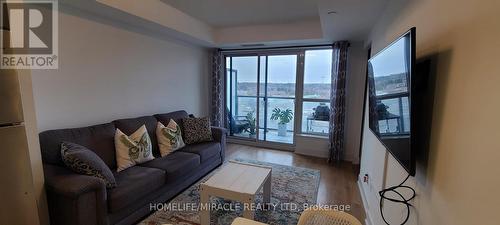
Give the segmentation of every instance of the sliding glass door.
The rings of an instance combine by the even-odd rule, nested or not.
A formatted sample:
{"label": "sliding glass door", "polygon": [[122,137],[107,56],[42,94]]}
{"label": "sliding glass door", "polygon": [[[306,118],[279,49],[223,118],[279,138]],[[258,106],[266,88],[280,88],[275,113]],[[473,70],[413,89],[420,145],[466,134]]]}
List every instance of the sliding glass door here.
{"label": "sliding glass door", "polygon": [[285,55],[275,55],[261,56],[261,64],[264,68],[261,67],[261,74],[259,94],[260,99],[259,106],[259,140],[289,144],[294,144],[294,127],[296,84],[297,64],[298,54],[287,54]]}
{"label": "sliding glass door", "polygon": [[239,52],[226,55],[226,96],[228,127],[231,137],[260,143],[269,142],[293,146],[296,134],[319,136],[326,136],[329,130],[330,94],[332,52],[330,47],[321,49],[304,49],[275,51]]}
{"label": "sliding glass door", "polygon": [[230,135],[234,137],[250,140],[259,141],[276,142],[286,144],[294,144],[296,80],[297,74],[297,65],[299,53],[293,53],[291,54],[262,54],[239,56],[230,56],[226,57],[226,98]]}
{"label": "sliding glass door", "polygon": [[257,135],[256,118],[257,114],[258,74],[258,56],[242,56],[240,57],[227,57],[226,60],[226,102],[230,135],[237,137],[256,140]]}

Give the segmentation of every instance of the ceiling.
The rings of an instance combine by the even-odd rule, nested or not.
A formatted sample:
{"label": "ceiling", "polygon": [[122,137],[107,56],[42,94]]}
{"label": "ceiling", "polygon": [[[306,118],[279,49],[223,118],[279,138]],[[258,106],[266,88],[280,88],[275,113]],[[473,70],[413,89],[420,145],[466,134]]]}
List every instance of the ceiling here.
{"label": "ceiling", "polygon": [[252,25],[261,24],[269,24],[286,23],[319,18],[317,0],[161,0],[161,1],[174,7],[202,21],[215,28]]}
{"label": "ceiling", "polygon": [[[371,30],[378,18],[383,12],[389,0],[161,0],[162,2],[179,10],[203,22],[217,30],[254,25],[276,25],[276,28],[281,25],[308,21],[312,26],[315,21],[322,31],[321,39],[326,42],[341,40],[361,41],[365,39]],[[301,32],[302,28],[297,28],[297,33]],[[317,38],[313,40],[315,43],[319,38]],[[240,32],[238,30],[229,32]]]}
{"label": "ceiling", "polygon": [[[370,32],[382,13],[384,13],[387,5],[390,0],[318,0],[318,6],[324,37],[331,41],[343,40],[356,41],[362,41],[366,40]],[[333,14],[328,14],[329,10],[337,12]]]}
{"label": "ceiling", "polygon": [[398,0],[152,0],[139,2],[135,0],[100,0],[90,1],[66,0],[61,4],[82,9],[139,29],[145,29],[160,36],[171,37],[183,41],[207,47],[230,48],[239,48],[257,45],[271,47],[297,45],[320,44],[329,44],[335,41],[346,40],[353,42],[360,42],[367,39],[376,22],[384,12],[388,2]]}

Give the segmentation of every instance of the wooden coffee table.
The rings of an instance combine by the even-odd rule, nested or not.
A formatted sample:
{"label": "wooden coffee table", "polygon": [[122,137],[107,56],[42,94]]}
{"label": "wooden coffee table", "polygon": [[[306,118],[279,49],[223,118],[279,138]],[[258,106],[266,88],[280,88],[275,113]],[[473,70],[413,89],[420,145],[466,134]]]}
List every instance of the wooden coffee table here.
{"label": "wooden coffee table", "polygon": [[[243,203],[249,205],[254,203],[256,193],[263,187],[264,196],[263,196],[264,204],[270,203],[271,191],[271,173],[272,169],[269,167],[241,162],[231,161],[227,163],[209,179],[200,185],[200,203],[205,206],[209,204],[209,200],[210,196],[216,196],[226,199],[238,201]],[[201,225],[210,225],[210,211],[206,207],[200,211],[200,221]],[[254,212],[247,207],[244,207],[243,217],[253,220],[254,216]]]}

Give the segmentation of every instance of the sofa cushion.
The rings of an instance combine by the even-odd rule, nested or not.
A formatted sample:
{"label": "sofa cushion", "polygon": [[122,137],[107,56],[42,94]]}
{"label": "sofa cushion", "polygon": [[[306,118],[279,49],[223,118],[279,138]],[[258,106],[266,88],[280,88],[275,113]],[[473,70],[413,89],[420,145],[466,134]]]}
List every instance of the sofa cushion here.
{"label": "sofa cushion", "polygon": [[221,150],[221,148],[220,143],[216,142],[202,142],[204,143],[200,143],[189,145],[178,151],[193,153],[199,155],[202,163],[213,156],[220,154]]}
{"label": "sofa cushion", "polygon": [[61,145],[61,153],[63,162],[72,170],[77,173],[85,175],[92,176],[102,179],[106,184],[106,188],[112,188],[116,187],[116,181],[111,171],[107,165],[103,162],[101,158],[92,151],[80,145],[69,142],[63,142]]}
{"label": "sofa cushion", "polygon": [[168,124],[170,120],[171,119],[172,119],[182,127],[181,120],[184,118],[188,118],[189,116],[187,112],[183,110],[179,110],[181,111],[176,111],[168,113],[160,114],[155,114],[154,117],[159,121],[164,124]]}
{"label": "sofa cushion", "polygon": [[123,208],[148,195],[165,184],[166,176],[165,171],[158,169],[139,166],[134,166],[118,173],[114,173],[117,184],[115,188],[108,190],[108,207],[111,212],[116,212]]}
{"label": "sofa cushion", "polygon": [[75,143],[83,146],[93,151],[105,162],[108,167],[112,169],[116,168],[115,149],[114,143],[115,125],[110,123],[87,127],[70,129],[51,130],[40,133],[40,144],[43,162],[51,164],[64,165],[61,159],[61,155],[60,146],[63,141]]}
{"label": "sofa cushion", "polygon": [[151,116],[145,116],[143,117],[133,118],[116,120],[114,121],[113,122],[116,128],[120,129],[121,131],[127,135],[130,135],[137,130],[143,125],[145,125],[148,132],[148,134],[151,140],[153,150],[153,154],[156,158],[160,156],[156,134],[156,129],[157,121],[155,117]]}
{"label": "sofa cushion", "polygon": [[196,154],[188,153],[186,152],[176,151],[166,156],[155,159],[147,163],[141,164],[141,166],[155,168],[163,170],[167,172],[167,182],[171,182],[176,180],[177,178],[182,177],[186,174],[195,169],[200,165],[200,156]]}

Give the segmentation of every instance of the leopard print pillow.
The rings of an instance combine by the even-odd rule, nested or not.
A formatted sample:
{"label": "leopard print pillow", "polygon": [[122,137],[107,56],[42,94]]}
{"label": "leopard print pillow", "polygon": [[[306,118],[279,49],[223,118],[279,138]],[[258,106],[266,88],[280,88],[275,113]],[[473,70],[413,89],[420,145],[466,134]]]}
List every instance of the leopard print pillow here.
{"label": "leopard print pillow", "polygon": [[72,170],[77,173],[85,175],[92,176],[102,179],[106,184],[106,188],[113,188],[117,186],[115,178],[108,166],[104,162],[104,161],[92,151],[83,146],[74,143],[66,142],[61,143],[61,153],[62,159],[65,165]]}
{"label": "leopard print pillow", "polygon": [[184,142],[187,144],[191,144],[203,142],[212,141],[212,134],[210,125],[210,121],[208,117],[204,117],[202,118],[183,118],[182,121],[183,126],[184,130],[183,135]]}

